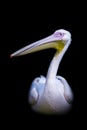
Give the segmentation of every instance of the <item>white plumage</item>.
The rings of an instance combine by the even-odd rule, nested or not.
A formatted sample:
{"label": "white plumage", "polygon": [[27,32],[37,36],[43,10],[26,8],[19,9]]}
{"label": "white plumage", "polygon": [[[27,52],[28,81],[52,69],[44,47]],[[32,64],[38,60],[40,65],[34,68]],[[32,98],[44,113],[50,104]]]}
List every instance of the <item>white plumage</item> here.
{"label": "white plumage", "polygon": [[71,42],[71,34],[67,31],[63,29],[61,29],[54,32],[54,33],[46,38],[43,39],[29,45],[17,51],[11,55],[11,57],[16,56],[18,56],[26,54],[31,53],[45,49],[49,48],[53,48],[56,49],[56,52],[50,64],[47,74],[46,78],[43,76],[41,76],[37,78],[35,78],[31,85],[29,93],[29,98],[28,100],[32,107],[32,108],[34,111],[46,114],[61,114],[65,113],[69,111],[72,105],[73,95],[72,91],[69,85],[66,80],[62,77],[60,76],[56,76],[59,66],[60,62],[62,58],[69,46]]}

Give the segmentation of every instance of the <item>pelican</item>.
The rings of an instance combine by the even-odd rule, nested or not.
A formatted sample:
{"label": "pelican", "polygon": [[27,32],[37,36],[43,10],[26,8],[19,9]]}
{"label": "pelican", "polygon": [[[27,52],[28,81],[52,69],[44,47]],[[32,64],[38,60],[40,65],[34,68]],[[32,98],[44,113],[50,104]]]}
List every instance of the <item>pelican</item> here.
{"label": "pelican", "polygon": [[68,83],[63,77],[59,76],[57,76],[57,72],[59,67],[60,62],[69,46],[71,42],[71,35],[69,31],[62,29],[60,29],[56,31],[51,35],[41,40],[39,40],[22,48],[10,55],[10,57],[12,57],[24,55],[30,53],[36,52],[42,50],[50,48],[52,48],[56,50],[56,52],[51,62],[47,73],[46,78],[43,76],[38,77],[34,79],[29,90],[29,94],[28,99],[29,104],[31,104],[31,107],[33,111],[43,114],[64,114],[68,112],[71,108],[72,107],[73,95],[72,91]]}

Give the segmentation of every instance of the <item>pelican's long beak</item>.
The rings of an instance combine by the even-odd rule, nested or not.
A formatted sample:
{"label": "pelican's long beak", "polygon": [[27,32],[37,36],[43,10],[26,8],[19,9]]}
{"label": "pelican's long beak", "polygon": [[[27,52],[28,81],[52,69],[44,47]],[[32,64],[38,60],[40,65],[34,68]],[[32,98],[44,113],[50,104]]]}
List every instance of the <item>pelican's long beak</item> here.
{"label": "pelican's long beak", "polygon": [[[17,51],[10,55],[10,57],[19,56],[24,55],[30,53],[31,53],[42,50],[50,48],[60,49],[61,48],[60,45],[58,47],[58,43],[62,42],[61,41],[59,38],[55,37],[52,35],[49,36],[43,39],[33,43],[27,46],[26,46],[23,48]],[[64,47],[64,44],[61,43],[62,47]]]}

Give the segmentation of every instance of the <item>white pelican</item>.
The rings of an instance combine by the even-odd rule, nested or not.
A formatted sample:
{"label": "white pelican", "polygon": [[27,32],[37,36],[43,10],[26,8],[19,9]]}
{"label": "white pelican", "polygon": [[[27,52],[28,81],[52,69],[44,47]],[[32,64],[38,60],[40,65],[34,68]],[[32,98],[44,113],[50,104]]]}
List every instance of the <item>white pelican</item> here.
{"label": "white pelican", "polygon": [[53,34],[43,39],[33,43],[17,51],[12,54],[11,53],[11,57],[24,55],[30,53],[31,53],[45,49],[49,48],[53,48],[56,49],[56,52],[50,64],[47,74],[46,78],[43,76],[42,76],[35,78],[31,85],[30,91],[29,92],[29,96],[28,100],[31,105],[33,110],[40,113],[49,114],[63,114],[69,111],[72,105],[73,98],[73,94],[71,89],[69,85],[66,80],[62,77],[60,76],[56,76],[59,66],[60,62],[62,58],[69,46],[71,42],[71,36],[70,32],[67,31],[63,29],[62,29],[55,31]]}

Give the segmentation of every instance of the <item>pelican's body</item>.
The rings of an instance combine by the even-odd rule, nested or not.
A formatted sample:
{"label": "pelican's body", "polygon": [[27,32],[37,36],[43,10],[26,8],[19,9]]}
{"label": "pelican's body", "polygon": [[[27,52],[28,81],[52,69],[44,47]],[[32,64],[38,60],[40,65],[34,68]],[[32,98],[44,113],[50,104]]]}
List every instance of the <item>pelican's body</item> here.
{"label": "pelican's body", "polygon": [[[70,104],[72,100],[72,93],[66,80],[60,76],[57,76],[55,80],[54,82],[54,80],[50,82],[49,87],[51,87],[51,88],[45,91],[45,92],[44,94],[44,89],[46,86],[46,78],[42,76],[40,77],[39,77],[35,79],[34,80],[31,85],[31,88],[29,94],[29,103],[32,104],[32,107],[34,111],[41,112],[48,114],[54,114],[59,113],[57,114],[62,114],[66,112],[69,112],[67,111],[71,108],[71,104]],[[67,88],[64,88],[66,87],[63,84],[64,81],[65,83],[65,84]],[[67,93],[66,90],[67,89],[68,93],[69,94],[64,94]],[[55,89],[54,87],[55,85]]]}
{"label": "pelican's body", "polygon": [[71,42],[71,35],[68,31],[61,29],[56,31],[55,32],[54,34],[50,36],[25,47],[12,54],[11,57],[16,56],[24,55],[25,54],[34,52],[45,49],[49,48],[53,48],[57,50],[50,64],[47,74],[46,78],[43,76],[36,78],[32,83],[30,88],[28,101],[32,106],[33,110],[34,110],[41,113],[50,114],[54,114],[58,113],[59,114],[65,113],[69,111],[71,107],[71,103],[73,99],[73,96],[72,91],[69,85],[66,80],[62,77],[60,76],[56,76],[60,62],[62,58],[65,53]]}

